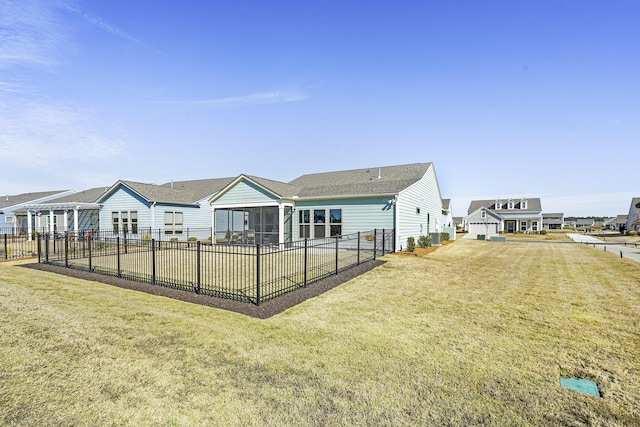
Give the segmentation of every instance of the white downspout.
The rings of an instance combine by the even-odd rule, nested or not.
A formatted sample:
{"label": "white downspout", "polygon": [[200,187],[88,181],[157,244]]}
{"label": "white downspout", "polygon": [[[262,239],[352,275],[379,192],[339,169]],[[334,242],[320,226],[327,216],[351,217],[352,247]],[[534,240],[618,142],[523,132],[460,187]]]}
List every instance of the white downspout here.
{"label": "white downspout", "polygon": [[28,237],[28,241],[32,241],[33,228],[32,227],[32,214],[30,210],[27,210],[27,221]]}
{"label": "white downspout", "polygon": [[400,224],[399,203],[399,199],[398,195],[394,195],[394,200],[395,230],[395,252],[399,252],[401,244],[400,239]]}
{"label": "white downspout", "polygon": [[284,215],[284,206],[283,204],[279,204],[278,211],[278,220],[279,234],[278,239],[279,243],[284,243],[285,240],[284,235],[285,230],[284,229],[285,220]]}

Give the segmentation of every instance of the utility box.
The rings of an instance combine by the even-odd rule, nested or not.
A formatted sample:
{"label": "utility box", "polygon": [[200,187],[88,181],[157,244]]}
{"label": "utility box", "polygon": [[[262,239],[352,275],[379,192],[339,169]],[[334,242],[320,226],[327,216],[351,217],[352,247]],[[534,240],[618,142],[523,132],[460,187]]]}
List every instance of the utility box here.
{"label": "utility box", "polygon": [[486,240],[485,235],[483,234],[478,234],[477,236],[477,240]]}
{"label": "utility box", "polygon": [[506,242],[506,237],[504,236],[491,236],[490,239],[491,242]]}

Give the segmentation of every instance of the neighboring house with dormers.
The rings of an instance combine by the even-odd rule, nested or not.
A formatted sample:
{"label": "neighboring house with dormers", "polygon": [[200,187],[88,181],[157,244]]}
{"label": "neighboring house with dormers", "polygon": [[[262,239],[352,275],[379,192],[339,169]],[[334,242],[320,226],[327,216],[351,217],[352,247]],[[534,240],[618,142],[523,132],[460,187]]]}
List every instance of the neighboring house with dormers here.
{"label": "neighboring house with dormers", "polygon": [[640,197],[636,197],[632,199],[626,223],[626,230],[627,232],[631,231],[635,231],[640,232]]}
{"label": "neighboring house with dormers", "polygon": [[31,204],[44,202],[74,193],[72,190],[62,190],[60,191],[53,191],[26,193],[15,195],[10,195],[0,198],[0,229],[7,233],[18,234],[26,233],[29,227],[35,227],[35,218],[28,224],[26,215],[22,216],[17,213],[24,211],[25,206]]}
{"label": "neighboring house with dormers", "polygon": [[177,238],[182,241],[192,237],[203,239],[211,238],[211,209],[208,200],[228,184],[233,178],[211,179],[173,182],[160,185],[121,180],[108,189],[96,202],[102,205],[100,212],[100,230],[108,230],[115,235],[127,234],[142,236],[147,235],[157,239]]}
{"label": "neighboring house with dormers", "polygon": [[483,234],[488,237],[494,234],[503,233],[536,233],[540,231],[543,222],[541,202],[539,198],[511,198],[507,199],[483,200],[472,201],[469,206],[468,213],[464,220],[465,226],[465,230],[471,235]]}

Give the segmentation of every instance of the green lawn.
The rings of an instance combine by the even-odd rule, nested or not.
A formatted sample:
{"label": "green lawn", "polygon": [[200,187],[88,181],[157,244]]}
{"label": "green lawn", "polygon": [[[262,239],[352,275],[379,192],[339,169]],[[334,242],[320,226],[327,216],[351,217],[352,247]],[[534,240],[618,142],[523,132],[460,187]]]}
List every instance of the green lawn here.
{"label": "green lawn", "polygon": [[[0,264],[0,425],[33,426],[66,425],[240,426],[397,425],[640,425],[640,264],[587,246],[569,243],[523,242],[495,243],[462,239],[425,256],[387,255],[385,264],[360,277],[265,321],[242,315],[20,267],[20,261]],[[559,386],[559,375],[596,380],[604,397],[598,399]]]}

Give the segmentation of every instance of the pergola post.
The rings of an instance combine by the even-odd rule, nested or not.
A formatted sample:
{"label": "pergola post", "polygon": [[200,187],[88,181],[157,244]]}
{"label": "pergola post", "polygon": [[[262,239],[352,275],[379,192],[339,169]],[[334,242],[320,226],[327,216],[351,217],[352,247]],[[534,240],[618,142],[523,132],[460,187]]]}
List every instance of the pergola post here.
{"label": "pergola post", "polygon": [[28,241],[32,241],[32,235],[33,231],[32,224],[32,214],[30,210],[27,210],[27,225],[28,237]]}

